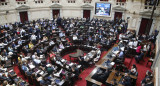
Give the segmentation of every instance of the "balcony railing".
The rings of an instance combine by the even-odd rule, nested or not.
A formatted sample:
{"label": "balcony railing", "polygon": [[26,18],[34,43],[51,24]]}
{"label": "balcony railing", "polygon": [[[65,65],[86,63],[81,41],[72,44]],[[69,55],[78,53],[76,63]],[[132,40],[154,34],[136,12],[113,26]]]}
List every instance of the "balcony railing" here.
{"label": "balcony railing", "polygon": [[126,3],[127,2],[116,2],[116,5],[124,6]]}

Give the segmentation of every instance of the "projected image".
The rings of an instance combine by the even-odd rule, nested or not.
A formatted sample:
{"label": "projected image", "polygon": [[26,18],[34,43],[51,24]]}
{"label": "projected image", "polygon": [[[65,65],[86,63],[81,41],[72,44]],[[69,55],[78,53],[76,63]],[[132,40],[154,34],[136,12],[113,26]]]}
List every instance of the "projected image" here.
{"label": "projected image", "polygon": [[103,15],[101,16],[105,15],[103,16],[109,16],[110,15],[110,11],[111,5],[110,3],[96,3],[96,6],[95,11],[96,15]]}

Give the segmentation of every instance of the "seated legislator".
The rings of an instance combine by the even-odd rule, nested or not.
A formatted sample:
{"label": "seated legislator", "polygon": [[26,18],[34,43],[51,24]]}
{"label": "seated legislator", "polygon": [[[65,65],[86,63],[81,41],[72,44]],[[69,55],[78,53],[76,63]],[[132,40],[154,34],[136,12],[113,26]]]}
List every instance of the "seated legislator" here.
{"label": "seated legislator", "polygon": [[[26,46],[23,46],[22,50],[25,54],[29,53],[29,49],[26,48]],[[28,46],[28,45],[27,44],[27,46]]]}
{"label": "seated legislator", "polygon": [[85,62],[83,57],[81,56],[79,56],[78,59],[80,65],[82,65],[82,70],[84,67]]}
{"label": "seated legislator", "polygon": [[99,76],[98,76],[101,82],[104,83],[106,82],[104,81],[106,81],[108,77],[111,72],[110,70],[112,69],[109,68],[107,69],[106,69],[104,73],[103,73]]}
{"label": "seated legislator", "polygon": [[8,44],[8,41],[6,37],[3,43]]}
{"label": "seated legislator", "polygon": [[64,49],[64,46],[62,42],[61,42],[59,46],[60,49]]}
{"label": "seated legislator", "polygon": [[32,34],[30,38],[30,40],[31,40],[34,45],[36,41],[36,37],[38,37],[34,34]]}
{"label": "seated legislator", "polygon": [[2,56],[8,56],[8,54],[5,48],[2,53]]}
{"label": "seated legislator", "polygon": [[22,70],[26,72],[30,70],[29,69],[26,64],[22,64]]}
{"label": "seated legislator", "polygon": [[[77,78],[78,79],[80,72],[78,68],[74,65],[71,67],[71,71],[75,74],[75,78]],[[80,79],[81,79],[81,78],[80,77]]]}
{"label": "seated legislator", "polygon": [[141,85],[144,86],[154,86],[153,82],[152,78],[153,79],[152,73],[148,70],[147,70],[145,78],[141,81]]}
{"label": "seated legislator", "polygon": [[154,84],[152,80],[153,79],[146,77],[148,78],[145,78],[141,84],[141,86],[154,86]]}
{"label": "seated legislator", "polygon": [[94,75],[93,74],[92,78],[103,83],[105,83],[105,81],[106,81],[108,77],[111,72],[111,69],[109,68],[105,70],[99,69],[98,69]]}
{"label": "seated legislator", "polygon": [[124,77],[123,77],[125,80],[125,84],[123,85],[128,86],[132,86],[131,83],[131,78],[128,73],[125,73]]}
{"label": "seated legislator", "polygon": [[4,46],[4,44],[1,40],[0,42],[0,48],[3,48]]}
{"label": "seated legislator", "polygon": [[18,45],[22,45],[22,40],[20,38],[18,41]]}
{"label": "seated legislator", "polygon": [[133,75],[137,75],[135,76],[139,75],[137,73],[137,68],[135,64],[133,64],[130,71],[129,70],[129,74]]}
{"label": "seated legislator", "polygon": [[72,73],[68,72],[68,74],[65,74],[65,80],[68,84],[66,85],[71,86],[72,85],[74,81],[73,78]]}
{"label": "seated legislator", "polygon": [[119,55],[118,53],[115,61],[116,63],[120,63],[124,61],[124,53],[121,49],[119,53]]}
{"label": "seated legislator", "polygon": [[34,46],[32,42],[30,41],[29,45],[28,43],[29,49],[33,49]]}
{"label": "seated legislator", "polygon": [[75,35],[73,35],[73,40],[78,40],[77,36]]}
{"label": "seated legislator", "polygon": [[54,69],[51,65],[52,64],[48,64],[47,67],[47,72],[49,75],[53,73]]}
{"label": "seated legislator", "polygon": [[12,48],[15,49],[17,45],[16,46],[15,42],[12,43]]}
{"label": "seated legislator", "polygon": [[138,54],[135,58],[135,59],[138,64],[140,60],[143,60],[144,54],[144,52],[142,50],[139,56]]}

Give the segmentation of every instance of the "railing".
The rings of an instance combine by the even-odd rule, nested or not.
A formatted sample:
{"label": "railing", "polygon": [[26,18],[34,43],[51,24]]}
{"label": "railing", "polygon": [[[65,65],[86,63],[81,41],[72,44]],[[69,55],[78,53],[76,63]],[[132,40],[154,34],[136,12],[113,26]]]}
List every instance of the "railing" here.
{"label": "railing", "polygon": [[116,2],[116,5],[124,6],[126,3],[127,2]]}
{"label": "railing", "polygon": [[9,1],[10,0],[6,0],[4,1],[0,1],[0,6],[3,6],[8,5]]}
{"label": "railing", "polygon": [[160,68],[156,67],[154,73],[154,86],[159,86],[160,79],[159,75],[160,71],[159,72]]}
{"label": "railing", "polygon": [[151,9],[152,11],[153,7],[154,6],[149,5],[146,5],[145,4],[144,9]]}
{"label": "railing", "polygon": [[[145,5],[141,7],[145,10],[152,10],[154,6],[149,5]],[[160,6],[156,6],[156,9],[155,10],[160,8]]]}
{"label": "railing", "polygon": [[160,34],[158,34],[156,44],[156,48],[155,57],[152,67],[151,67],[153,71],[156,67],[159,67],[159,71],[160,69],[160,62],[159,64],[160,60]]}

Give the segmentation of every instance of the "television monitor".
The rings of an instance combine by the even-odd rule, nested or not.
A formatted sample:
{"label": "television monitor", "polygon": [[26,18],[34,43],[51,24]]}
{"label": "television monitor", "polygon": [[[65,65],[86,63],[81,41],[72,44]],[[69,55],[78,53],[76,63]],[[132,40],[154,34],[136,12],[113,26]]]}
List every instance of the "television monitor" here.
{"label": "television monitor", "polygon": [[95,8],[95,14],[98,16],[110,16],[111,4],[109,3],[96,3]]}

